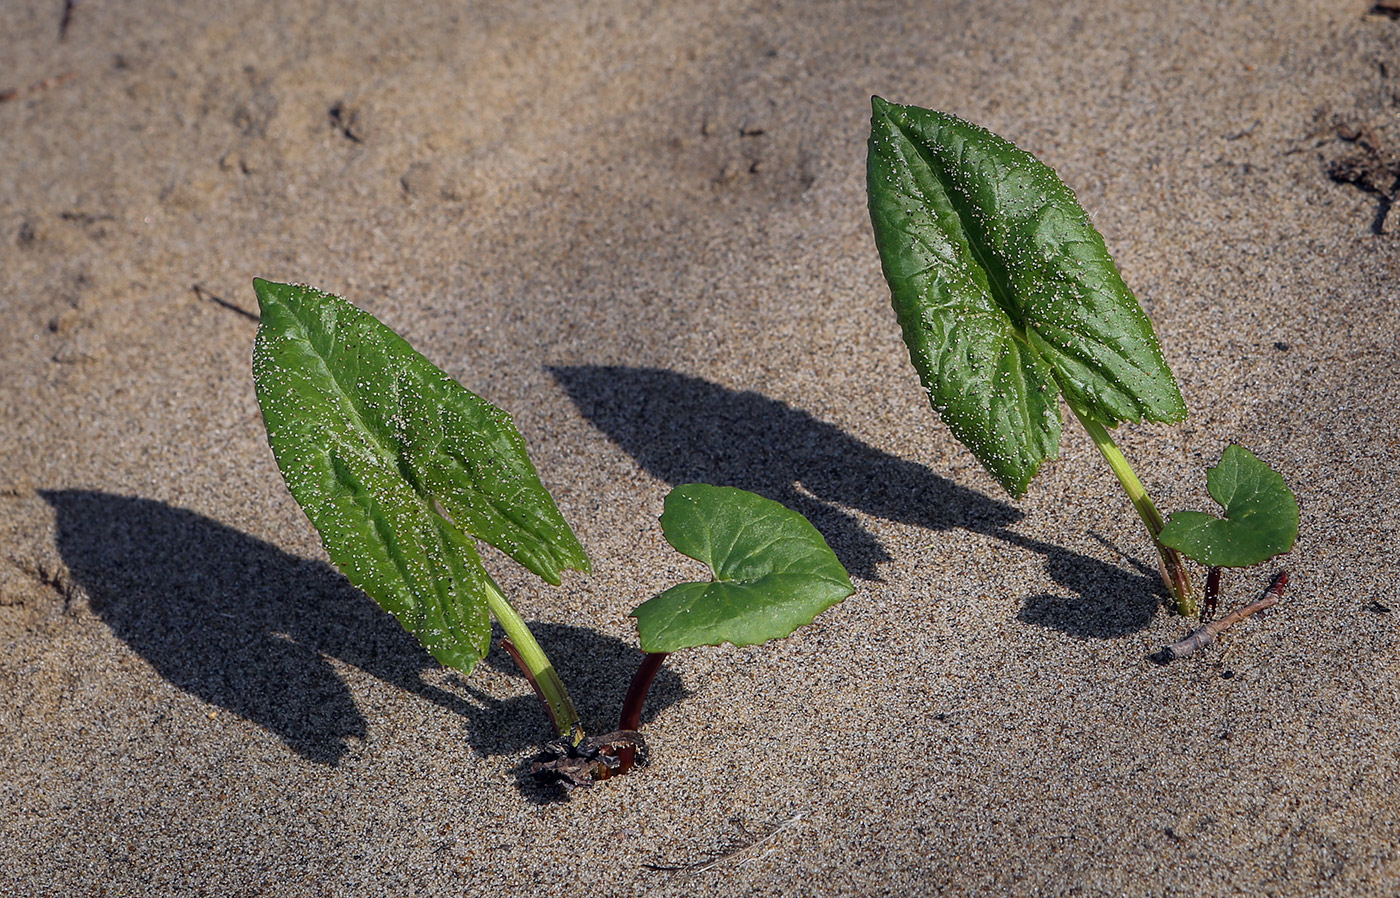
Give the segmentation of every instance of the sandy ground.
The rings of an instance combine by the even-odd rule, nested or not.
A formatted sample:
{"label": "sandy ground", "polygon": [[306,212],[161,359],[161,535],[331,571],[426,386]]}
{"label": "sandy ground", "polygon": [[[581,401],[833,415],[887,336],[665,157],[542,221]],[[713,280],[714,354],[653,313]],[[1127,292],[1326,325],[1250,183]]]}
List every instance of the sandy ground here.
{"label": "sandy ground", "polygon": [[[0,17],[0,571],[0,895],[1393,895],[1400,891],[1400,749],[1396,598],[1400,220],[1381,220],[1400,167],[1400,24],[1359,0],[1070,0],[1064,3],[272,3],[76,3],[61,37],[61,0],[13,0]],[[496,557],[489,560],[556,660],[593,729],[610,728],[637,653],[627,610],[697,568],[664,545],[655,519],[670,485],[698,479],[753,488],[809,514],[857,577],[858,593],[792,638],[763,648],[691,650],[669,661],[644,724],[656,754],[649,769],[561,802],[518,781],[547,721],[499,649],[468,681],[442,668],[333,570],[274,468],[250,384],[252,276],[315,283],[370,309],[470,388],[513,412],[545,479],[597,566],[550,589]],[[1126,427],[1121,444],[1165,509],[1205,504],[1203,468],[1237,440],[1276,465],[1298,492],[1304,518],[1285,603],[1202,655],[1162,669],[1145,656],[1188,626],[1159,608],[1145,537],[1084,433],[1068,426],[1062,454],[1014,505],[929,412],[899,339],[864,212],[864,146],[871,93],[964,114],[1039,154],[1078,192],[1154,322],[1194,414],[1182,427]],[[1258,595],[1268,570],[1227,581],[1232,603]],[[700,862],[773,834],[706,870],[652,870]]]}

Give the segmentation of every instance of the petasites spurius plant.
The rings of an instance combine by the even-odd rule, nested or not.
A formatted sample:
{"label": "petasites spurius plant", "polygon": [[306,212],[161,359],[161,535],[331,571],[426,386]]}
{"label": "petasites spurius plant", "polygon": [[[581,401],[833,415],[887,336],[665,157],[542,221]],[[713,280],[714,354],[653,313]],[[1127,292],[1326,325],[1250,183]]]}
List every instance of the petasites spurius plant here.
{"label": "petasites spurius plant", "polygon": [[1101,238],[1072,192],[1048,166],[991,132],[946,113],[875,99],[868,151],[868,201],[876,243],[910,358],[937,414],[1013,497],[1021,497],[1045,460],[1058,454],[1062,422],[1060,397],[1082,424],[1122,484],[1147,529],[1160,559],[1163,579],[1180,613],[1195,614],[1198,602],[1182,553],[1210,566],[1257,564],[1292,547],[1298,523],[1296,503],[1282,480],[1247,450],[1232,446],[1211,476],[1211,493],[1226,506],[1226,518],[1209,525],[1196,513],[1177,513],[1169,526],[1107,431],[1129,421],[1181,422],[1188,413],[1147,315],[1121,277]]}
{"label": "petasites spurius plant", "polygon": [[715,582],[680,584],[634,610],[645,655],[626,697],[619,731],[588,738],[564,684],[539,643],[483,565],[476,541],[493,546],[547,582],[558,586],[563,570],[590,570],[589,558],[540,480],[511,417],[461,386],[372,316],[335,296],[311,288],[258,280],[253,281],[261,312],[252,365],[256,390],[274,457],[289,489],[315,527],[333,564],[407,629],[444,665],[468,675],[489,650],[493,616],[507,636],[502,645],[522,669],[548,713],[558,737],[533,766],[536,777],[572,788],[628,770],[644,743],[637,731],[647,691],[667,652],[721,642],[750,645],[786,636],[853,592],[848,576],[819,533],[800,514],[746,491],[694,483],[677,487],[666,499],[662,533],[678,550],[710,565]]}

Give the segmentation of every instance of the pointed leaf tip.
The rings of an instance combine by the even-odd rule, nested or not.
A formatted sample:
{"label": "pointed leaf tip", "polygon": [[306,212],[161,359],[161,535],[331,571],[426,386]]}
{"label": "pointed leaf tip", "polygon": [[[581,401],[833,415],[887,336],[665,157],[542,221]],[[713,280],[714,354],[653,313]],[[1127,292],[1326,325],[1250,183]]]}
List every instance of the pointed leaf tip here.
{"label": "pointed leaf tip", "polygon": [[350,580],[398,618],[443,663],[469,672],[489,646],[490,624],[484,598],[491,583],[470,536],[495,546],[549,582],[558,583],[562,568],[587,568],[587,557],[535,472],[522,437],[506,413],[464,389],[376,319],[338,297],[311,288],[254,280],[262,312],[254,353],[254,381],[270,444],[288,487],[318,531],[331,559]]}
{"label": "pointed leaf tip", "polygon": [[1071,192],[1048,166],[991,132],[946,113],[876,99],[869,143],[867,179],[871,220],[891,298],[912,361],[936,413],[1012,495],[1021,495],[1045,459],[1057,455],[1061,426],[1058,392],[1081,414],[1110,427],[1125,421],[1177,421],[1185,417],[1185,406],[1148,319],[1116,269],[1102,239]]}
{"label": "pointed leaf tip", "polygon": [[762,496],[732,487],[690,484],[677,487],[667,496],[661,521],[665,538],[681,553],[707,564],[716,578],[712,583],[681,583],[634,609],[642,648],[648,652],[670,652],[683,648],[729,642],[740,646],[758,644],[788,635],[855,591],[848,574],[819,532],[802,515]]}
{"label": "pointed leaf tip", "polygon": [[273,298],[273,287],[279,286],[262,278],[253,278],[253,286],[260,309],[264,309],[268,300]]}

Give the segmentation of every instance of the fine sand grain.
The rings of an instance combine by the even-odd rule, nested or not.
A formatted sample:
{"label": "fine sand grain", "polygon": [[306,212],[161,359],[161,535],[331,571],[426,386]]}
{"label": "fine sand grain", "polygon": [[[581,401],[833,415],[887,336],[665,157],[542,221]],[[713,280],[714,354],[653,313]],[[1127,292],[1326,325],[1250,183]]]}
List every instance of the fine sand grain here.
{"label": "fine sand grain", "polygon": [[[0,15],[0,845],[0,895],[1223,895],[1393,896],[1400,891],[1400,744],[1395,573],[1400,437],[1400,221],[1385,218],[1400,169],[1400,23],[1359,0],[1069,0],[1063,3],[426,3],[102,3],[53,0],[15,0]],[[597,567],[550,589],[495,556],[488,560],[550,651],[594,730],[610,729],[637,653],[629,608],[697,568],[664,545],[655,517],[670,485],[696,480],[747,487],[800,509],[821,528],[856,578],[858,593],[791,638],[763,648],[690,650],[669,661],[645,720],[653,766],[562,802],[517,781],[548,723],[499,649],[468,680],[443,669],[333,569],[274,468],[250,383],[254,276],[313,283],[365,306],[471,389],[512,412],[545,479]],[[901,345],[864,212],[864,143],[871,94],[963,114],[1041,156],[1076,190],[1154,322],[1194,415],[1184,425],[1123,427],[1121,445],[1165,509],[1205,504],[1204,469],[1233,440],[1277,466],[1297,492],[1304,517],[1285,600],[1194,657],[1159,669],[1146,656],[1190,627],[1162,609],[1140,524],[1082,430],[1068,426],[1061,457],[1013,504],[929,411]],[[1258,597],[1271,570],[1226,578],[1230,604]],[[698,864],[768,837],[703,870],[654,869]]]}

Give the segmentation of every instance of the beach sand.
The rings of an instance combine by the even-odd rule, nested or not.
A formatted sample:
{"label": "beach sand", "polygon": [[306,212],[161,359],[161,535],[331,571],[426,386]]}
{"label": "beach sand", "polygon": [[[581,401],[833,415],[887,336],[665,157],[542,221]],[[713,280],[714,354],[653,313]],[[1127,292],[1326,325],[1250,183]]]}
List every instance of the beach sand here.
{"label": "beach sand", "polygon": [[[1380,220],[1400,167],[1400,23],[1359,0],[1006,3],[370,3],[74,4],[61,35],[62,1],[7,4],[0,41],[0,519],[0,847],[2,895],[1393,895],[1400,891],[1400,748],[1396,598],[1400,220]],[[498,647],[469,679],[444,669],[334,569],[276,472],[250,382],[255,276],[315,284],[368,309],[474,392],[510,411],[596,569],[552,589],[494,554],[487,561],[554,658],[593,732],[610,730],[638,653],[629,609],[700,568],[665,545],[655,518],[671,485],[702,480],[754,489],[808,514],[855,576],[857,594],[790,638],[764,647],[687,650],[670,658],[644,719],[652,765],[564,800],[521,782],[521,767],[551,732],[527,685]],[[1285,560],[1225,578],[1230,605],[1256,598],[1281,563],[1293,571],[1283,602],[1198,655],[1162,669],[1146,657],[1192,625],[1162,608],[1148,543],[1117,483],[1077,425],[1023,500],[1012,502],[929,410],[898,334],[864,208],[865,143],[871,94],[962,114],[1039,155],[1076,191],[1152,319],[1193,414],[1184,425],[1121,427],[1120,444],[1163,509],[1209,506],[1203,470],[1236,440],[1279,468],[1300,497],[1301,539]]]}

